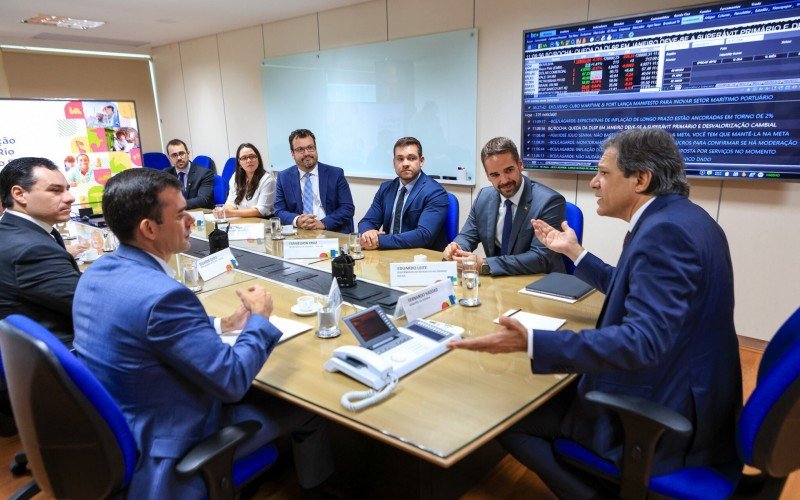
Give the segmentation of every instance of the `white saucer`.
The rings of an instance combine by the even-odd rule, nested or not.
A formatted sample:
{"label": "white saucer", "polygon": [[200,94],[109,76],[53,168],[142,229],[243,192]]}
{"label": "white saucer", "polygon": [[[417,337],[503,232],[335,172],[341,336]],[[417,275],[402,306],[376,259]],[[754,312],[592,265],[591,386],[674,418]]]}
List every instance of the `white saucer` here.
{"label": "white saucer", "polygon": [[99,256],[93,258],[81,257],[79,260],[83,261],[85,263],[92,263],[96,261],[96,260],[100,258],[100,255],[97,255]]}
{"label": "white saucer", "polygon": [[316,314],[318,306],[314,306],[313,310],[306,312],[301,311],[298,306],[299,305],[295,304],[290,309],[293,314],[300,316],[311,316]]}
{"label": "white saucer", "polygon": [[281,233],[279,233],[283,236],[292,236],[297,234],[297,230],[290,232],[289,233],[281,231]]}

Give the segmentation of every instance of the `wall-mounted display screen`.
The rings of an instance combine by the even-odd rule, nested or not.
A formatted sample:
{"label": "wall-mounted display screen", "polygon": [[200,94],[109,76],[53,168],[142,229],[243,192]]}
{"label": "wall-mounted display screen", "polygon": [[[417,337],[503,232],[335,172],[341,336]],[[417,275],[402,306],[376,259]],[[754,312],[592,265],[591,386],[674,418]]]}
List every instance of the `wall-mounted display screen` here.
{"label": "wall-mounted display screen", "polygon": [[617,131],[637,127],[662,127],[674,135],[686,161],[688,175],[764,179],[800,179],[800,1],[771,0],[715,4],[590,23],[525,31],[523,51],[522,152],[526,169],[595,172],[603,140]]}
{"label": "wall-mounted display screen", "polygon": [[70,184],[70,192],[76,197],[75,206],[91,206],[98,212],[102,197],[103,187],[112,175],[128,168],[142,166],[141,149],[135,103],[131,101],[48,99],[0,99],[0,114],[3,126],[0,139],[0,169],[15,158],[30,156],[48,158],[59,166]]}

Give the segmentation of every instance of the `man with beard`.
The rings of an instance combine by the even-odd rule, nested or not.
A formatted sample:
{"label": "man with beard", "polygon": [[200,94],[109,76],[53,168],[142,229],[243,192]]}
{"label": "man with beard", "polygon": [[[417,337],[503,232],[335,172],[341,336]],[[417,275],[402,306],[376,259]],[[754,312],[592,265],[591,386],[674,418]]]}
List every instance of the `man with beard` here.
{"label": "man with beard", "polygon": [[[460,268],[462,260],[475,257],[481,275],[512,275],[546,273],[565,270],[562,258],[535,238],[530,222],[533,218],[544,220],[555,227],[559,227],[565,216],[565,199],[557,192],[522,175],[522,162],[515,144],[510,138],[497,137],[490,140],[482,149],[481,158],[487,177],[493,186],[481,190],[460,233],[444,250],[444,260],[457,260]],[[487,257],[483,258],[473,254],[478,244],[482,244]]]}
{"label": "man with beard", "polygon": [[164,171],[179,178],[182,188],[182,193],[187,203],[188,210],[199,208],[214,208],[214,172],[210,169],[198,166],[192,164],[186,144],[181,139],[173,139],[167,143],[167,155],[173,167]]}
{"label": "man with beard", "polygon": [[291,225],[303,229],[321,229],[345,233],[353,232],[354,205],[348,182],[345,178],[343,169],[317,162],[318,158],[314,133],[306,129],[299,129],[292,132],[289,137],[290,151],[297,165],[287,168],[278,174],[275,199],[275,208],[276,214],[284,225]]}

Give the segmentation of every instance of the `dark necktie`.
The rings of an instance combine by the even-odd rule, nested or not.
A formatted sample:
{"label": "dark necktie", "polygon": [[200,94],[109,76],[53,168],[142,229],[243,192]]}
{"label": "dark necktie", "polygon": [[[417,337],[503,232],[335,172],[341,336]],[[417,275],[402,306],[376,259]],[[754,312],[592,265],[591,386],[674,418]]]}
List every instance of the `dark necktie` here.
{"label": "dark necktie", "polygon": [[395,234],[399,233],[401,228],[401,218],[404,201],[407,190],[405,186],[400,189],[400,193],[397,199],[394,210],[393,222],[392,227],[392,233]]}
{"label": "dark necktie", "polygon": [[505,213],[502,234],[500,255],[509,255],[509,242],[511,233],[513,217],[512,210],[513,202],[509,199],[505,199]]}
{"label": "dark necktie", "polygon": [[57,229],[53,228],[51,232],[50,233],[58,244],[63,248],[66,249],[66,247],[64,241],[62,237]]}
{"label": "dark necktie", "polygon": [[178,172],[178,175],[179,181],[181,185],[181,189],[184,196],[185,197],[189,196],[188,195],[185,182],[185,176],[186,176],[185,172]]}

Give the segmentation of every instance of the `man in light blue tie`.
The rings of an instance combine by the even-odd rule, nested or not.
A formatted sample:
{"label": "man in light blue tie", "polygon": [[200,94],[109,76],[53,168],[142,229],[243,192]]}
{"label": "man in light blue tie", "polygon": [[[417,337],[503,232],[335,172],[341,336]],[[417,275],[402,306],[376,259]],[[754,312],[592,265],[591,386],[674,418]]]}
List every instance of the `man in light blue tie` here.
{"label": "man in light blue tie", "polygon": [[343,169],[318,162],[318,156],[315,137],[311,130],[299,129],[292,132],[289,137],[290,150],[296,165],[285,169],[278,174],[275,199],[275,212],[284,225],[291,225],[303,229],[325,230],[348,233],[353,231],[354,206],[348,182],[345,178]]}
{"label": "man in light blue tie", "polygon": [[[487,177],[494,187],[486,187],[479,192],[465,224],[458,235],[444,250],[444,260],[456,260],[459,264],[465,259],[474,255],[482,275],[511,275],[545,273],[556,271],[564,272],[564,264],[560,256],[547,248],[534,236],[530,221],[534,219],[546,220],[555,227],[559,227],[565,216],[565,198],[555,191],[522,175],[523,165],[516,146],[512,140],[505,137],[497,137],[490,140],[481,150],[481,158]],[[483,245],[486,258],[473,254],[479,243]]]}

